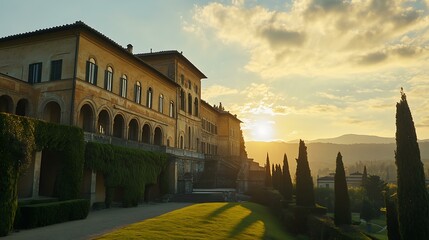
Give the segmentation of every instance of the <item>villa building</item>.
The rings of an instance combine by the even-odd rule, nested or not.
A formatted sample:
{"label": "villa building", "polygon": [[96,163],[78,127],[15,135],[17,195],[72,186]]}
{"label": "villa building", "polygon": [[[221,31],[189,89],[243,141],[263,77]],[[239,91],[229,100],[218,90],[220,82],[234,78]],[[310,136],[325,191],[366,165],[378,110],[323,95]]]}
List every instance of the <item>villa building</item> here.
{"label": "villa building", "polygon": [[[242,160],[248,159],[243,152],[244,145],[239,119],[221,106],[212,106],[201,99],[201,81],[207,77],[179,51],[169,51],[134,54],[131,43],[125,49],[101,33],[80,21],[76,23],[9,36],[0,39],[0,111],[30,117],[60,124],[77,126],[83,129],[85,140],[167,153],[169,157],[170,192],[174,193],[192,191],[188,188],[190,180],[193,184],[198,184],[204,176],[205,165],[216,166],[216,175],[228,173],[230,184],[235,182]],[[40,151],[35,156],[25,180],[21,181],[19,187],[19,197],[51,196],[53,184],[48,176],[54,175],[59,166],[51,156]],[[104,180],[101,174],[87,171],[84,175],[83,194],[89,196],[92,202],[104,201]],[[212,180],[205,180],[215,187],[223,184]]]}
{"label": "villa building", "polygon": [[[327,176],[319,177],[317,179],[317,187],[322,188],[330,188],[334,189],[335,184],[334,177],[334,173],[332,173]],[[351,173],[350,175],[346,176],[346,180],[348,188],[349,187],[359,187],[363,184],[362,183],[363,174],[359,172],[354,172],[356,173]]]}

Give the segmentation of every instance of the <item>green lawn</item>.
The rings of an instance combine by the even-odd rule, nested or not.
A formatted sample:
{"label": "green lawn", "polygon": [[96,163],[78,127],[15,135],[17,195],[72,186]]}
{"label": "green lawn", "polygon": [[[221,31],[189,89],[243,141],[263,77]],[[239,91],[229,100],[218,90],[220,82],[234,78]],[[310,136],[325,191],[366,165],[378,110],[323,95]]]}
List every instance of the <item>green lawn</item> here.
{"label": "green lawn", "polygon": [[[387,231],[384,227],[386,226],[386,219],[384,215],[380,215],[379,217],[370,221],[371,227],[372,232],[368,232],[365,224],[360,224],[359,226],[361,230],[380,240],[387,240]],[[353,213],[352,215],[353,221],[359,221],[360,219],[359,217],[359,213]]]}
{"label": "green lawn", "polygon": [[201,204],[197,204],[168,213],[161,216],[130,225],[121,229],[108,233],[95,239],[253,239],[295,239],[292,235],[286,232],[275,217],[271,215],[266,207],[253,203],[205,203]]}

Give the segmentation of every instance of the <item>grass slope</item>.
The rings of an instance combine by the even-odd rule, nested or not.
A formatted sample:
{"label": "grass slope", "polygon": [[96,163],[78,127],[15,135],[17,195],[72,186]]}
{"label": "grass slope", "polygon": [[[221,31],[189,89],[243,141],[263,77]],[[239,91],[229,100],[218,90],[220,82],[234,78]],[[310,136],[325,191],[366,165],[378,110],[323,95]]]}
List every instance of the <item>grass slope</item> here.
{"label": "grass slope", "polygon": [[295,239],[293,236],[284,231],[277,219],[270,213],[266,207],[253,203],[205,203],[201,204],[197,204],[162,215],[161,216],[130,225],[121,229],[106,234],[96,239],[253,239]]}

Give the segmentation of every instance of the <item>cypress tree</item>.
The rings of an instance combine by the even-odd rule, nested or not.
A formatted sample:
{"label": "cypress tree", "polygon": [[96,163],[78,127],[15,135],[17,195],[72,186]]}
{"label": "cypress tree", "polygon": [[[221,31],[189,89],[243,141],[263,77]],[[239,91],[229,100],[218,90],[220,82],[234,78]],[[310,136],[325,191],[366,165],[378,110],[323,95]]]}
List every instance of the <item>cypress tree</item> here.
{"label": "cypress tree", "polygon": [[341,153],[339,152],[336,159],[336,169],[334,178],[335,200],[334,210],[335,224],[338,225],[346,224],[349,225],[351,224],[351,217],[350,202],[347,185],[344,167]]}
{"label": "cypress tree", "polygon": [[274,165],[273,163],[271,167],[272,167],[271,173],[272,175],[272,187],[275,189],[277,189],[276,174],[274,166]]}
{"label": "cypress tree", "polygon": [[265,186],[268,187],[272,187],[272,181],[270,167],[271,167],[269,159],[269,157],[268,153],[267,153],[265,169],[266,172],[265,177]]}
{"label": "cypress tree", "polygon": [[420,152],[413,120],[405,95],[401,88],[401,100],[396,106],[396,143],[397,147],[395,153],[395,162],[397,166],[397,179],[398,187],[397,191],[398,201],[398,215],[400,231],[402,239],[429,239],[429,198],[427,190],[426,192],[425,179],[423,165],[421,161]]}
{"label": "cypress tree", "polygon": [[276,180],[277,190],[281,191],[283,186],[282,181],[282,172],[281,168],[279,164],[276,164],[275,168],[276,170]]}
{"label": "cypress tree", "polygon": [[283,165],[283,172],[282,176],[283,188],[283,197],[287,200],[292,200],[293,192],[293,187],[290,173],[289,168],[287,156],[288,155],[284,154]]}
{"label": "cypress tree", "polygon": [[387,235],[389,240],[401,240],[401,238],[399,230],[399,225],[397,213],[397,195],[395,194],[391,196],[388,195],[390,194],[385,194],[386,214]]}
{"label": "cypress tree", "polygon": [[296,176],[296,204],[299,206],[308,206],[313,207],[315,204],[314,192],[313,181],[310,170],[307,155],[307,148],[305,145],[304,141],[300,140],[298,158],[296,159],[297,163]]}
{"label": "cypress tree", "polygon": [[276,164],[276,173],[277,173],[276,177],[277,181],[278,189],[280,193],[283,191],[283,187],[284,185],[282,181],[282,170],[280,164]]}
{"label": "cypress tree", "polygon": [[365,164],[364,167],[362,179],[362,181],[361,185],[364,186],[366,185],[366,182],[368,178],[367,169]]}

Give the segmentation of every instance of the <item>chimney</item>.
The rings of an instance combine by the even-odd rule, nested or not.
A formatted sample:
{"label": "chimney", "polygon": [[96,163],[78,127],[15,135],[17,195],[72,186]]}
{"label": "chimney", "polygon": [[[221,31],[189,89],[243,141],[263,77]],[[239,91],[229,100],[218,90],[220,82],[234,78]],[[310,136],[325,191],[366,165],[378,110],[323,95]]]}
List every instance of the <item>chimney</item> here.
{"label": "chimney", "polygon": [[133,45],[132,44],[128,44],[127,47],[127,51],[131,53],[133,53]]}

